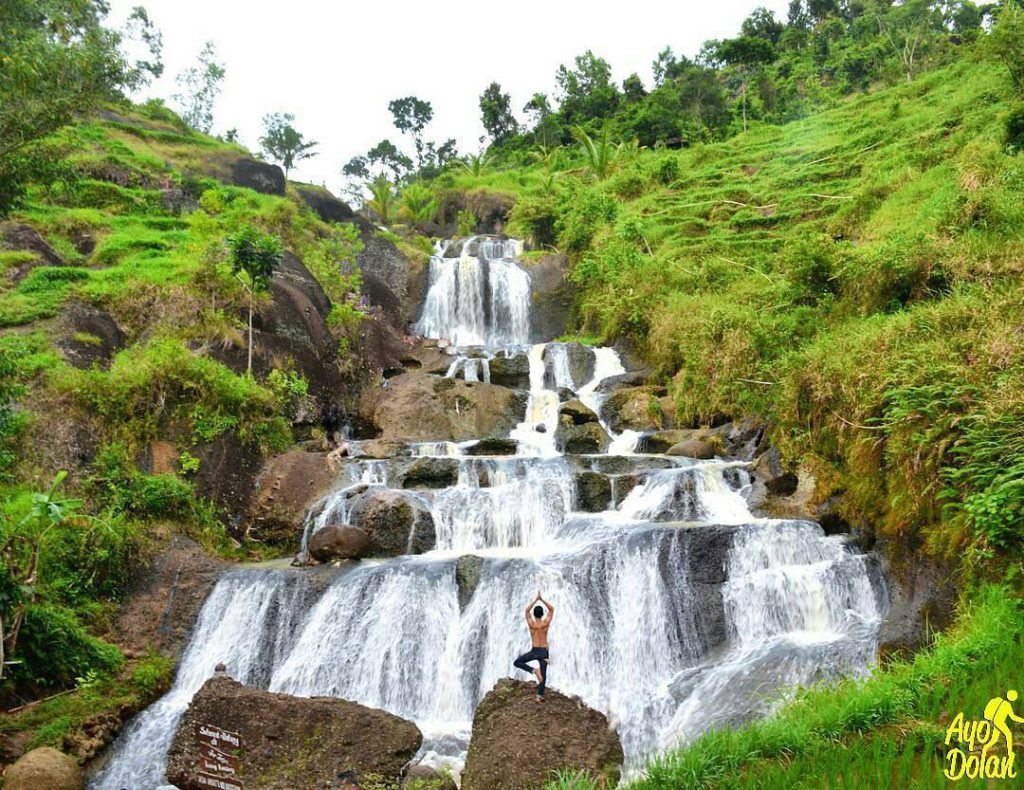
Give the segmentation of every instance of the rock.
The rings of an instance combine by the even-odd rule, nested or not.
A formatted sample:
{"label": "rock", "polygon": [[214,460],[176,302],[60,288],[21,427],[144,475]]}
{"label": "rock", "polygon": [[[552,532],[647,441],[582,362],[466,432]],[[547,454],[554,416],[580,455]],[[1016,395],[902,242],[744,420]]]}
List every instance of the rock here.
{"label": "rock", "polygon": [[416,457],[397,470],[397,475],[401,480],[402,487],[409,489],[421,488],[436,489],[457,485],[459,470],[459,463],[455,458],[433,457]]}
{"label": "rock", "polygon": [[702,438],[706,433],[698,429],[679,429],[675,430],[662,430],[643,435],[637,445],[637,452],[657,454],[666,454],[674,445],[687,440]]}
{"label": "rock", "polygon": [[730,421],[712,429],[708,432],[720,440],[727,455],[744,460],[751,460],[758,451],[766,448],[760,446],[766,443],[765,434],[765,425],[759,421],[752,418],[746,418],[736,421]]}
{"label": "rock", "polygon": [[355,220],[356,214],[348,204],[338,198],[325,188],[313,185],[295,184],[296,192],[324,222],[349,222]]}
{"label": "rock", "polygon": [[376,776],[385,782],[397,784],[402,768],[417,753],[423,738],[415,724],[391,714],[341,699],[321,697],[305,698],[248,688],[227,677],[215,677],[207,681],[193,698],[174,736],[167,763],[167,779],[182,790],[205,790],[197,781],[196,766],[200,758],[195,733],[198,724],[212,725],[239,734],[244,744],[245,755],[238,778],[248,790],[290,790],[297,787],[338,787],[338,776],[350,771],[359,776]]}
{"label": "rock", "polygon": [[199,460],[199,468],[192,478],[196,493],[201,497],[212,500],[225,516],[231,537],[243,538],[251,504],[256,491],[255,482],[266,461],[256,443],[245,443],[232,431],[223,434],[212,441],[190,448],[189,452]]}
{"label": "rock", "polygon": [[597,472],[579,472],[574,476],[576,497],[576,509],[585,512],[597,513],[606,510],[611,506],[612,498],[612,484],[608,476]]}
{"label": "rock", "polygon": [[456,563],[455,573],[460,609],[465,609],[472,597],[479,582],[480,574],[484,560],[476,555],[467,555],[459,558]]}
{"label": "rock", "polygon": [[357,447],[358,453],[358,457],[373,459],[385,459],[402,456],[405,456],[409,454],[408,446],[402,442],[387,440],[367,440],[358,442]]}
{"label": "rock", "polygon": [[601,416],[613,431],[617,433],[627,430],[649,431],[672,427],[671,414],[673,410],[663,388],[647,387],[634,387],[616,390],[601,405]]}
{"label": "rock", "polygon": [[60,325],[57,335],[56,345],[68,363],[77,368],[86,369],[96,366],[106,369],[114,355],[125,347],[125,336],[110,314],[84,302],[72,301],[62,309],[59,321]]}
{"label": "rock", "polygon": [[880,655],[887,657],[898,655],[907,657],[930,644],[936,631],[944,630],[953,620],[958,594],[956,581],[957,575],[950,563],[939,558],[927,558],[918,551],[908,556],[907,548],[884,545],[867,557],[874,559],[869,569],[881,610],[886,612],[878,637]]}
{"label": "rock", "polygon": [[429,264],[427,255],[420,259],[409,258],[399,250],[391,240],[378,235],[376,227],[360,219],[359,224],[363,248],[358,255],[356,261],[364,279],[371,278],[377,283],[385,284],[397,300],[400,307],[395,313],[388,313],[387,318],[394,326],[404,327],[418,319],[429,285]]}
{"label": "rock", "polygon": [[391,380],[387,388],[377,388],[364,394],[360,404],[361,424],[375,430],[378,438],[406,441],[463,441],[484,436],[505,436],[522,420],[527,398],[526,393],[493,384],[446,379],[411,371],[406,375]]}
{"label": "rock", "polygon": [[559,408],[559,415],[568,418],[576,425],[582,425],[588,423],[598,423],[598,415],[578,399],[574,399],[562,404]]}
{"label": "rock", "polygon": [[440,225],[444,226],[447,236],[455,235],[460,211],[469,211],[476,220],[473,232],[479,234],[502,234],[507,220],[508,214],[515,202],[515,194],[499,192],[484,188],[469,191],[457,190],[445,190],[439,196],[437,217]]}
{"label": "rock", "polygon": [[[124,603],[114,620],[113,629],[118,645],[139,654],[154,649],[177,660],[186,647],[195,620],[206,598],[215,585],[225,566],[222,560],[207,553],[196,541],[182,535],[164,536],[161,541],[162,547],[139,563],[132,572],[125,591]],[[161,539],[157,531],[153,537]]]}
{"label": "rock", "polygon": [[256,493],[253,500],[248,534],[250,538],[272,544],[292,546],[304,528],[306,515],[311,506],[328,492],[337,477],[337,471],[326,453],[314,453],[292,450],[274,458],[266,463],[256,482]]}
{"label": "rock", "polygon": [[363,556],[370,544],[369,537],[364,530],[346,525],[330,525],[316,531],[310,539],[308,551],[310,556],[321,562],[325,562],[335,559],[357,559]]}
{"label": "rock", "polygon": [[529,368],[529,360],[525,354],[517,354],[510,357],[497,356],[489,361],[490,383],[516,389],[530,390]]}
{"label": "rock", "polygon": [[3,785],[6,790],[83,790],[85,783],[84,777],[77,763],[69,756],[51,747],[39,747],[28,752],[7,769],[3,776]]}
{"label": "rock", "polygon": [[595,391],[603,393],[610,392],[619,389],[641,387],[648,384],[653,374],[651,367],[604,378],[597,387]]}
{"label": "rock", "polygon": [[443,774],[431,767],[423,765],[414,765],[409,768],[403,778],[401,787],[410,790],[458,790],[457,786],[451,777]]}
{"label": "rock", "polygon": [[515,439],[491,437],[481,440],[465,449],[464,454],[470,456],[508,456],[517,454],[518,443]]}
{"label": "rock", "polygon": [[593,422],[577,425],[568,417],[561,417],[555,433],[555,441],[557,449],[562,452],[570,454],[593,454],[605,452],[610,442],[610,438],[598,422]]}
{"label": "rock", "polygon": [[364,531],[368,538],[363,557],[393,557],[406,554],[418,554],[431,550],[435,544],[435,527],[430,511],[420,499],[414,495],[389,489],[371,488],[353,500],[350,513],[350,519],[353,525]]}
{"label": "rock", "polygon": [[542,704],[535,703],[535,684],[502,678],[482,700],[474,715],[471,740],[461,783],[462,790],[534,790],[545,785],[557,770],[587,771],[607,788],[615,787],[619,780],[624,756],[619,738],[604,715],[588,707],[580,699],[568,697],[549,688]]}
{"label": "rock", "polygon": [[715,456],[715,450],[711,443],[700,439],[688,439],[675,444],[669,448],[666,454],[672,456],[680,456],[703,460],[713,459]]}
{"label": "rock", "polygon": [[[565,343],[564,347],[568,372],[574,389],[578,389],[588,382],[593,378],[595,363],[594,350],[579,343]],[[545,387],[554,388],[557,381],[555,373],[555,355],[550,346],[544,351],[545,375]]]}
{"label": "rock", "polygon": [[3,273],[3,277],[12,283],[18,283],[23,279],[37,266],[62,266],[66,264],[49,243],[31,226],[24,223],[8,222],[0,224],[0,250],[23,252],[33,254],[35,258],[8,267]]}
{"label": "rock", "polygon": [[279,166],[244,156],[240,156],[230,163],[230,173],[231,183],[237,186],[246,187],[265,194],[280,195],[285,195],[285,179],[283,171]]}
{"label": "rock", "polygon": [[545,256],[536,261],[526,264],[531,276],[531,339],[535,342],[543,342],[551,338],[565,335],[569,330],[568,322],[572,312],[573,288],[567,277],[570,266],[567,255],[560,253]]}

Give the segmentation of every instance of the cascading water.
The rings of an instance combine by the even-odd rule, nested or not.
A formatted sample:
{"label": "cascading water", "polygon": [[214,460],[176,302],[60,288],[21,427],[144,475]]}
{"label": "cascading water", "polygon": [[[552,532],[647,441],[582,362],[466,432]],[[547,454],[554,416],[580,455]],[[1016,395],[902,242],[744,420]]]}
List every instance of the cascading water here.
{"label": "cascading water", "polygon": [[[473,239],[463,243],[460,258],[433,258],[431,286],[417,330],[423,335],[473,347],[476,360],[524,352],[528,358],[530,387],[526,415],[510,436],[518,442],[517,456],[467,457],[451,442],[417,443],[412,454],[456,457],[458,480],[452,487],[417,493],[433,516],[437,546],[427,554],[364,562],[317,587],[304,579],[313,571],[239,570],[224,576],[206,603],[172,692],[142,714],[123,736],[109,767],[92,785],[105,790],[159,785],[171,731],[189,699],[220,660],[242,682],[292,694],[341,696],[413,719],[424,733],[423,761],[459,769],[467,749],[474,707],[499,678],[516,675],[510,661],[528,646],[522,610],[539,587],[557,607],[551,635],[550,685],[607,713],[621,735],[629,774],[639,771],[648,757],[704,731],[765,713],[786,686],[863,671],[873,659],[881,610],[864,558],[811,522],[756,519],[747,508],[745,464],[720,459],[706,462],[664,456],[645,466],[640,456],[561,456],[554,445],[559,404],[566,389],[600,414],[602,381],[625,372],[614,349],[595,349],[588,381],[576,381],[564,344],[529,345],[529,276],[512,258],[512,243]],[[388,462],[353,459],[339,476],[337,489],[309,513],[304,545],[317,528],[346,519],[349,495],[363,486],[388,486]],[[576,474],[615,460],[611,498],[604,513],[578,512]],[[456,572],[466,554],[479,558],[478,580],[465,599]],[[636,434],[612,436],[618,453],[632,453]]]}

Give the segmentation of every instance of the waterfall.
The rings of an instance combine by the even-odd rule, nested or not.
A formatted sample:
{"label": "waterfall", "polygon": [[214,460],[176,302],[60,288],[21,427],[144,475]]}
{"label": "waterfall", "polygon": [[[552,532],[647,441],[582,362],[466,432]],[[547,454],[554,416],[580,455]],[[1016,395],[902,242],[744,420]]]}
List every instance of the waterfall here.
{"label": "waterfall", "polygon": [[177,724],[195,693],[213,674],[217,664],[223,661],[232,677],[247,685],[267,686],[274,668],[288,651],[314,587],[312,575],[293,571],[231,571],[221,578],[205,602],[170,691],[131,722],[117,742],[108,766],[94,778],[91,787],[112,790],[127,788],[153,788],[163,783],[166,758]]}
{"label": "waterfall", "polygon": [[[515,261],[520,246],[508,240],[469,239],[458,258],[445,258],[446,244],[431,261],[431,284],[417,332],[452,342],[454,359],[446,375],[484,382],[496,355],[527,354],[530,388],[523,420],[509,435],[519,443],[516,456],[470,458],[461,452],[470,443],[424,442],[410,446],[413,456],[450,456],[459,467],[455,485],[415,493],[434,519],[437,546],[426,554],[362,562],[329,578],[316,571],[237,570],[223,576],[204,606],[171,692],[137,718],[120,738],[110,765],[90,786],[104,790],[159,785],[173,729],[191,697],[222,660],[234,677],[248,684],[301,696],[338,696],[415,720],[425,736],[420,760],[459,771],[464,760],[476,705],[500,678],[517,675],[510,662],[530,645],[522,611],[539,587],[556,608],[550,635],[550,685],[606,713],[622,738],[628,776],[636,775],[651,756],[715,727],[737,724],[770,711],[793,685],[864,672],[873,660],[882,611],[863,556],[813,522],[754,518],[744,497],[750,483],[744,462],[662,457],[663,469],[647,466],[634,453],[637,432],[610,433],[615,460],[589,455],[583,461],[557,453],[554,437],[565,389],[600,415],[602,381],[626,372],[614,348],[582,349],[555,342],[528,346],[530,277]],[[368,486],[400,486],[389,478],[389,461],[347,459],[333,490],[308,513],[303,549],[316,529],[349,519],[349,500]],[[600,469],[605,460],[614,462],[611,502],[603,513],[577,511],[578,475]],[[459,571],[474,556],[475,583]]]}

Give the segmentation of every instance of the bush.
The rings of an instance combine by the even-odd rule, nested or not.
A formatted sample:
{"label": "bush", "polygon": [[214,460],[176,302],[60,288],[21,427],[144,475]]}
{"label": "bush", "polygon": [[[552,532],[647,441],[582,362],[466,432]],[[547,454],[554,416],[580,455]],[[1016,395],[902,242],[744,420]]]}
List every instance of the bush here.
{"label": "bush", "polygon": [[1005,142],[1014,152],[1019,153],[1024,151],[1024,104],[1015,107],[1011,110],[1006,119],[1004,127],[1005,131]]}
{"label": "bush", "polygon": [[562,210],[555,223],[555,229],[560,245],[571,253],[578,253],[589,247],[596,234],[603,228],[613,224],[618,213],[619,205],[614,196],[595,188],[587,188],[579,181],[570,184],[568,189],[561,195],[559,202]]}
{"label": "bush", "polygon": [[92,673],[106,673],[120,669],[124,660],[119,650],[114,646],[89,634],[70,610],[49,604],[37,604],[29,608],[19,637],[18,654],[23,663],[14,666],[11,676],[15,682],[44,687],[67,687],[73,685],[76,679]]}

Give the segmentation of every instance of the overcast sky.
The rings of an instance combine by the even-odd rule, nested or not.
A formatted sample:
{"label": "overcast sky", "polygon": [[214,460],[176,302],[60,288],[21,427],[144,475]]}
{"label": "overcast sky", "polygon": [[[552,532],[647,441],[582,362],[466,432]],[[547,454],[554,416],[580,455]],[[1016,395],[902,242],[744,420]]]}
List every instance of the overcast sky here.
{"label": "overcast sky", "polygon": [[392,0],[388,2],[318,2],[311,0],[112,0],[111,23],[120,24],[133,6],[143,3],[163,35],[165,75],[140,95],[168,98],[175,92],[174,76],[193,63],[205,40],[213,40],[227,73],[214,114],[215,133],[237,127],[242,142],[256,151],[264,113],[290,111],[300,132],[319,142],[319,155],[298,165],[292,177],[339,188],[341,165],[385,137],[400,141],[386,106],[391,99],[412,94],[432,102],[435,118],[427,130],[429,139],[457,138],[461,152],[477,152],[482,131],[477,97],[493,79],[510,93],[517,113],[536,90],[554,96],[556,68],[589,48],[610,62],[617,82],[636,70],[650,87],[652,60],[664,46],[693,57],[704,40],[735,35],[743,19],[760,4],[784,18],[788,0],[730,0],[617,3],[605,12],[606,3],[577,0],[514,0],[502,3],[455,0]]}

